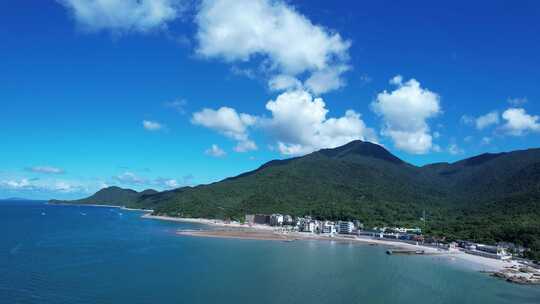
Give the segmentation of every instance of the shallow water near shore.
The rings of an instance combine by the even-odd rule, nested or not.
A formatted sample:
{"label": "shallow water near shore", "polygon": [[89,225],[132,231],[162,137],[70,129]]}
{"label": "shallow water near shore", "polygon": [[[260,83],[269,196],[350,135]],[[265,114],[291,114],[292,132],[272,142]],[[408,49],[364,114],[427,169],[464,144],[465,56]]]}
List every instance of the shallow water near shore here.
{"label": "shallow water near shore", "polygon": [[536,286],[522,286],[507,283],[471,269],[461,262],[438,256],[387,256],[384,247],[325,241],[300,241],[290,242],[191,237],[175,235],[176,229],[198,229],[206,227],[198,224],[169,222],[140,218],[141,212],[105,207],[71,206],[53,206],[35,202],[1,202],[0,207],[0,227],[2,234],[0,245],[0,303],[295,303],[457,303],[540,303],[540,288]]}

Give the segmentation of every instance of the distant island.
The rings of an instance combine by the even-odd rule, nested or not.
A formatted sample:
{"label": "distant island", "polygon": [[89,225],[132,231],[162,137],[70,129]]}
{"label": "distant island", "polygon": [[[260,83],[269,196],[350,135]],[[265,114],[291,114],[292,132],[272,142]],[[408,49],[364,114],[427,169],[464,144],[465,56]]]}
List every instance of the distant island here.
{"label": "distant island", "polygon": [[244,220],[246,214],[266,214],[279,213],[300,216],[308,215],[316,219],[335,220],[348,220],[359,219],[368,227],[398,226],[421,227],[426,234],[446,240],[468,240],[492,244],[499,242],[510,242],[529,249],[524,253],[528,258],[540,260],[540,160],[540,149],[533,149],[493,154],[487,153],[453,163],[437,163],[418,167],[403,161],[379,145],[361,141],[354,141],[343,146],[332,149],[324,149],[302,157],[271,161],[252,171],[211,184],[159,192],[153,190],[137,191],[115,187],[104,188],[88,198],[72,201],[51,200],[51,203],[106,204],[145,209],[152,209],[154,214],[173,217]]}

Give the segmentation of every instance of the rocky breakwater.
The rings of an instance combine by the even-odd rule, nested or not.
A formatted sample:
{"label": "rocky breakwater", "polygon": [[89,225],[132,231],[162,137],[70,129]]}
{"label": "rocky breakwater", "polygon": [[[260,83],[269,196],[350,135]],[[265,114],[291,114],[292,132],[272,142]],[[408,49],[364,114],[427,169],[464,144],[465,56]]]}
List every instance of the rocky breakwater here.
{"label": "rocky breakwater", "polygon": [[509,282],[520,284],[536,285],[540,285],[540,271],[534,268],[527,266],[513,266],[491,274],[495,277],[504,279]]}

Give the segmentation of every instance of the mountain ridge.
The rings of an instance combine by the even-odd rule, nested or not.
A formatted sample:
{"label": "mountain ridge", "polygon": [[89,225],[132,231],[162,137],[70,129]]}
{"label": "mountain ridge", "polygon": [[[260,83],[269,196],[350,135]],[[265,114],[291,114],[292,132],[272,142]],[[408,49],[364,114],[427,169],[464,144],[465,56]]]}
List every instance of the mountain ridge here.
{"label": "mountain ridge", "polygon": [[[308,215],[323,219],[359,219],[368,226],[405,225],[424,226],[430,234],[489,242],[501,240],[510,241],[531,245],[536,242],[540,253],[540,222],[534,219],[540,217],[540,208],[537,197],[540,201],[540,149],[530,149],[499,153],[486,153],[451,163],[438,163],[421,166],[415,166],[400,159],[381,146],[368,142],[354,141],[336,148],[319,150],[301,157],[270,161],[253,170],[209,184],[141,195],[130,194],[126,204],[131,207],[153,209],[155,214],[180,217],[226,218],[241,220],[247,213],[281,213],[299,216]],[[531,237],[521,237],[512,232],[519,228]],[[430,221],[419,219],[425,211]]]}

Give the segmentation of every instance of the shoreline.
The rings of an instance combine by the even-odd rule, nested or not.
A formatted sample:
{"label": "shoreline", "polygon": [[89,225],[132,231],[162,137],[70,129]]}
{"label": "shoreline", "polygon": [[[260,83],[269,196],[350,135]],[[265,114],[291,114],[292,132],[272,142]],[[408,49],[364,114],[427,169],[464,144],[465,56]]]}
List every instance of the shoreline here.
{"label": "shoreline", "polygon": [[486,272],[498,272],[519,264],[517,261],[504,261],[473,255],[460,251],[449,251],[425,245],[419,245],[398,241],[389,240],[364,237],[337,235],[331,236],[300,232],[282,232],[276,231],[274,227],[263,225],[249,225],[237,223],[227,223],[221,220],[204,219],[196,218],[181,218],[165,216],[157,216],[149,214],[144,214],[142,218],[168,221],[200,224],[220,228],[227,228],[229,229],[201,230],[180,230],[175,233],[181,236],[222,238],[254,240],[288,241],[303,240],[310,240],[331,241],[348,242],[369,245],[373,245],[410,250],[419,250],[424,251],[425,255],[436,256],[443,258],[449,262],[458,262],[467,268],[477,271]]}
{"label": "shoreline", "polygon": [[252,225],[252,226],[244,224],[238,223],[228,223],[224,221],[216,219],[189,218],[184,218],[164,216],[156,215],[146,214],[140,217],[147,219],[152,219],[166,221],[176,222],[193,223],[219,227],[240,228],[244,228],[249,229],[249,228],[268,231],[273,231],[274,228],[264,225]]}

